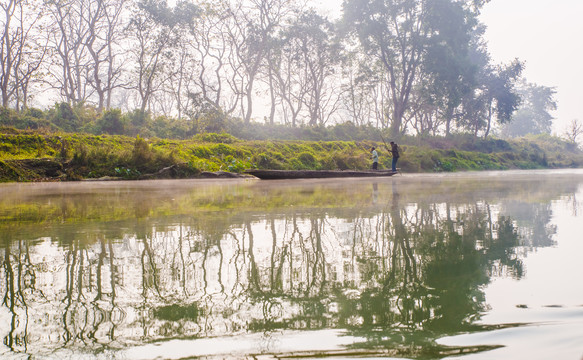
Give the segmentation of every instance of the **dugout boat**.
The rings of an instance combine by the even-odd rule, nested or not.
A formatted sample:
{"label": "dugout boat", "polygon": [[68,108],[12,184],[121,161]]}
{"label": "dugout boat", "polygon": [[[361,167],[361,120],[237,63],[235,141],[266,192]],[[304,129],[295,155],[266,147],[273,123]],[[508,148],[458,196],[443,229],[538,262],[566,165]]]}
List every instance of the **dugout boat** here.
{"label": "dugout boat", "polygon": [[276,170],[254,169],[249,169],[244,172],[260,179],[267,180],[290,179],[304,179],[327,178],[365,177],[386,177],[394,175],[398,172],[394,171],[388,170]]}

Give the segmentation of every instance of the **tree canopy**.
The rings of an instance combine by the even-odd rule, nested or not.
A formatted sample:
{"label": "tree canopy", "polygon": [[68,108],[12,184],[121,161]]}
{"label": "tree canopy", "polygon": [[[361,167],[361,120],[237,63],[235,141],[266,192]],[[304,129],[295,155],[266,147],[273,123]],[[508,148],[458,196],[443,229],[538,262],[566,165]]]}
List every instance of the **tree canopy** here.
{"label": "tree canopy", "polygon": [[334,21],[303,3],[293,0],[182,0],[174,3],[164,0],[84,0],[31,2],[26,0],[1,0],[0,21],[5,29],[0,40],[0,89],[3,106],[21,112],[46,101],[68,104],[70,109],[90,108],[100,120],[90,126],[74,122],[62,106],[49,121],[62,130],[123,131],[128,128],[104,113],[118,108],[123,114],[143,114],[133,118],[143,126],[147,126],[143,119],[165,117],[167,124],[189,122],[189,133],[221,129],[226,119],[241,120],[246,124],[261,121],[293,127],[319,127],[342,123],[376,127],[397,137],[405,134],[432,135],[464,132],[486,137],[494,127],[501,126],[508,135],[530,132],[548,132],[553,121],[548,112],[556,108],[552,88],[536,87],[529,90],[518,85],[525,64],[518,59],[507,64],[493,64],[483,37],[484,27],[478,17],[485,0],[344,0],[341,19]]}

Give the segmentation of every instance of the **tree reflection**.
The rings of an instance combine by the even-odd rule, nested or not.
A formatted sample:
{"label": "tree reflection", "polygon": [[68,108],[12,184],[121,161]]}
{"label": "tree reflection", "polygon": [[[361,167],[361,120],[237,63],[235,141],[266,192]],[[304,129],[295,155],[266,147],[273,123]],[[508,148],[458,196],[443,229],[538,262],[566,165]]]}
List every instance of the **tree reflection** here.
{"label": "tree reflection", "polygon": [[[258,203],[284,203],[270,208],[219,211],[214,207],[205,212],[192,207],[176,216],[152,216],[159,211],[146,199],[130,209],[135,218],[53,226],[44,238],[16,239],[13,232],[4,232],[1,281],[4,294],[2,304],[10,315],[3,343],[10,351],[35,354],[42,349],[70,348],[79,345],[97,351],[130,343],[180,337],[202,337],[228,335],[248,331],[272,332],[284,329],[346,329],[350,334],[367,339],[353,346],[360,349],[394,349],[397,344],[409,348],[408,352],[440,351],[432,340],[443,335],[476,330],[475,324],[486,306],[482,289],[493,277],[508,276],[518,279],[525,275],[521,252],[540,246],[550,246],[555,229],[550,224],[551,214],[549,205],[516,201],[503,203],[482,197],[462,200],[446,196],[422,199],[400,191],[396,182],[385,184],[374,183],[357,198],[349,188],[346,195],[328,190],[289,190],[288,198],[296,196],[309,205],[292,206],[272,193],[267,201],[257,192],[252,200]],[[62,201],[61,217],[75,213],[90,214],[95,205],[87,201],[79,210],[73,202]],[[325,206],[335,197],[348,197],[347,206]],[[46,335],[48,329],[59,337]],[[30,332],[39,341],[31,342]],[[206,202],[194,202],[204,207]]]}

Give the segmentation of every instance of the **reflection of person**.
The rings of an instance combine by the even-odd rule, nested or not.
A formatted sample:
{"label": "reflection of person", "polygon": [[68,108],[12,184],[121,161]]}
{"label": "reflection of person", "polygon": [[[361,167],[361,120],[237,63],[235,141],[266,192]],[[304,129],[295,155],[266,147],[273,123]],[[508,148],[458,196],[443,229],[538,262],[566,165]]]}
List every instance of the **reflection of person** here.
{"label": "reflection of person", "polygon": [[377,170],[378,168],[378,154],[375,148],[376,147],[372,147],[371,149],[372,157],[373,162],[372,167],[373,170]]}
{"label": "reflection of person", "polygon": [[372,201],[373,204],[376,204],[378,200],[378,185],[375,181],[375,183],[373,183]]}
{"label": "reflection of person", "polygon": [[391,147],[391,149],[386,149],[392,153],[392,171],[395,172],[397,171],[396,165],[400,155],[399,156],[399,151],[398,146],[395,142],[391,141],[390,143]]}

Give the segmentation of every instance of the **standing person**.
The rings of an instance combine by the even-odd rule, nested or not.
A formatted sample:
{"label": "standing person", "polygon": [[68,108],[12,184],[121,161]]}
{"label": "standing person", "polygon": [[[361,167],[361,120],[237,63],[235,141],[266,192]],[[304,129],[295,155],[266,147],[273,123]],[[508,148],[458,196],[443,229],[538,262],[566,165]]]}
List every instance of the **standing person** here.
{"label": "standing person", "polygon": [[395,172],[397,171],[396,165],[400,155],[399,156],[399,152],[398,145],[394,142],[392,141],[390,142],[391,148],[389,151],[392,153],[392,171]]}
{"label": "standing person", "polygon": [[372,157],[373,162],[372,167],[373,170],[377,170],[378,166],[378,154],[375,148],[376,147],[372,147],[371,149]]}

